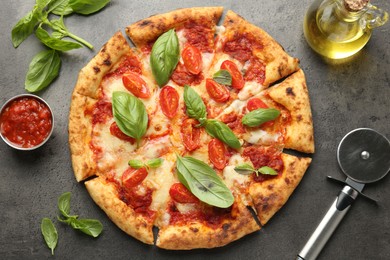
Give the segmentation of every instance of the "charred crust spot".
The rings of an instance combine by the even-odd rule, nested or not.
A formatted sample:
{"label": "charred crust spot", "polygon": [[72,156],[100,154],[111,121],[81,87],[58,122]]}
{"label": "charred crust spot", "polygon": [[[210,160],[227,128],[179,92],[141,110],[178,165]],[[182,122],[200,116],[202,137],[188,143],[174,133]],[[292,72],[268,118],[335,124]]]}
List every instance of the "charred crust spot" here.
{"label": "charred crust spot", "polygon": [[292,88],[291,87],[287,87],[289,88],[286,88],[286,93],[287,95],[291,95],[291,96],[295,97],[295,94]]}
{"label": "charred crust spot", "polygon": [[149,20],[143,20],[139,25],[140,27],[144,27],[150,24],[152,22]]}
{"label": "charred crust spot", "polygon": [[267,186],[268,190],[272,190],[274,186],[275,185],[271,184]]}
{"label": "charred crust spot", "polygon": [[226,223],[222,225],[222,229],[225,231],[228,231],[231,226],[231,224],[227,223]]}
{"label": "charred crust spot", "polygon": [[296,119],[297,119],[298,122],[302,121],[303,118],[301,114],[297,115]]}
{"label": "charred crust spot", "polygon": [[103,63],[104,65],[109,66],[112,64],[110,58],[108,58],[104,60]]}
{"label": "charred crust spot", "polygon": [[290,179],[286,178],[284,180],[286,184],[290,184]]}
{"label": "charred crust spot", "polygon": [[94,66],[93,69],[96,75],[97,74],[100,72],[100,68],[96,66]]}
{"label": "charred crust spot", "polygon": [[102,46],[104,47],[102,47],[100,52],[104,53],[106,51],[107,43]]}
{"label": "charred crust spot", "polygon": [[154,128],[156,132],[157,130],[157,132],[161,130],[162,128],[162,126],[158,124],[158,126],[157,124]]}
{"label": "charred crust spot", "polygon": [[190,227],[190,230],[194,232],[195,233],[196,233],[200,230],[198,228]]}

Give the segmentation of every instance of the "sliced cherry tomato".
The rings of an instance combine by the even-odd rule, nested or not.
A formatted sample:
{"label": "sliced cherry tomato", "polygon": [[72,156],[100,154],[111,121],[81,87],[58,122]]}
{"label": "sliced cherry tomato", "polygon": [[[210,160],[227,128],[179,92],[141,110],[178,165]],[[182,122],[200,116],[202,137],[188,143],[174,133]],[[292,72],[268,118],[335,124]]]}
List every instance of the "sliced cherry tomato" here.
{"label": "sliced cherry tomato", "polygon": [[182,137],[185,148],[189,151],[192,151],[200,147],[200,128],[199,128],[195,126],[199,124],[195,119],[189,118],[188,118],[183,121],[181,128]]}
{"label": "sliced cherry tomato", "polygon": [[139,74],[132,72],[128,72],[122,75],[122,81],[125,87],[133,94],[137,97],[142,98],[149,98],[151,95],[150,91],[146,83],[141,77]]}
{"label": "sliced cherry tomato", "polygon": [[185,47],[182,53],[182,58],[185,66],[190,73],[195,75],[199,74],[202,70],[202,56],[200,50],[194,46],[188,45],[189,46]]}
{"label": "sliced cherry tomato", "polygon": [[[261,108],[268,108],[268,107],[261,99],[257,98],[253,98],[249,100],[248,99],[247,108],[250,112],[251,111]],[[274,120],[266,122],[261,125],[263,127],[270,127],[274,125]]]}
{"label": "sliced cherry tomato", "polygon": [[125,170],[122,176],[122,185],[126,188],[132,188],[138,185],[147,177],[148,173],[146,169],[146,168],[143,167],[138,169],[135,169],[131,167],[129,167],[129,168]]}
{"label": "sliced cherry tomato", "polygon": [[169,191],[169,193],[172,199],[177,202],[180,203],[194,203],[198,202],[198,198],[193,195],[182,183],[176,183],[172,185]]}
{"label": "sliced cherry tomato", "polygon": [[216,168],[220,170],[224,169],[227,163],[227,158],[226,153],[227,155],[227,150],[225,146],[220,140],[216,139],[213,139],[209,142],[208,147],[208,153],[210,160],[214,166]]}
{"label": "sliced cherry tomato", "polygon": [[243,76],[235,63],[229,60],[226,60],[222,63],[220,68],[226,70],[231,74],[232,80],[232,87],[236,89],[241,89],[244,87],[245,83]]}
{"label": "sliced cherry tomato", "polygon": [[261,99],[257,98],[253,98],[249,100],[248,99],[247,108],[250,112],[251,111],[255,110],[259,108],[268,108],[268,107]]}
{"label": "sliced cherry tomato", "polygon": [[117,122],[113,122],[110,127],[110,133],[114,136],[122,140],[131,142],[133,144],[135,143],[135,139],[129,136],[128,136],[121,131],[116,123]]}
{"label": "sliced cherry tomato", "polygon": [[224,102],[228,100],[230,96],[229,90],[223,85],[222,85],[218,83],[212,79],[206,79],[206,87],[207,91],[211,98],[218,102]]}
{"label": "sliced cherry tomato", "polygon": [[160,106],[161,106],[163,114],[169,118],[172,119],[176,114],[178,109],[179,103],[179,96],[178,92],[172,87],[170,86],[166,86],[161,89],[161,91],[159,97]]}

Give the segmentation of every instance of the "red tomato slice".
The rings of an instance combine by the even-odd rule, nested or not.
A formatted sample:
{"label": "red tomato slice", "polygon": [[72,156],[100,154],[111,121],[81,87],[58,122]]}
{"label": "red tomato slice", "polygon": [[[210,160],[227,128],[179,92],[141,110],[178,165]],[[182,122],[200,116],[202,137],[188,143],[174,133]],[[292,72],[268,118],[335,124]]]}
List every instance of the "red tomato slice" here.
{"label": "red tomato slice", "polygon": [[259,108],[268,108],[268,107],[261,99],[257,98],[253,98],[249,100],[248,99],[247,108],[250,112],[251,111],[255,110]]}
{"label": "red tomato slice", "polygon": [[198,202],[198,198],[193,195],[182,183],[176,183],[172,185],[169,191],[169,193],[172,199],[177,202],[180,203],[194,203]]}
{"label": "red tomato slice", "polygon": [[141,77],[139,74],[132,72],[128,72],[122,75],[122,81],[124,85],[131,93],[137,97],[142,98],[149,98],[151,95],[150,91],[146,83]]}
{"label": "red tomato slice", "polygon": [[188,118],[183,121],[181,128],[182,138],[185,147],[188,151],[192,151],[200,147],[200,128],[199,128],[195,126],[199,124],[195,119]]}
{"label": "red tomato slice", "polygon": [[208,153],[210,161],[211,161],[215,168],[222,170],[224,169],[227,163],[227,158],[226,153],[227,155],[227,150],[225,146],[220,140],[216,139],[213,139],[209,142],[208,147]]}
{"label": "red tomato slice", "polygon": [[169,118],[172,119],[176,114],[178,109],[179,103],[179,96],[178,92],[172,87],[170,86],[166,86],[161,89],[161,91],[159,97],[160,106],[161,106],[163,114]]}
{"label": "red tomato slice", "polygon": [[221,67],[219,68],[226,70],[231,74],[232,80],[232,87],[236,89],[241,89],[244,87],[245,83],[243,76],[235,63],[229,60],[225,60],[221,65]]}
{"label": "red tomato slice", "polygon": [[146,168],[143,167],[138,169],[135,169],[131,167],[129,167],[129,168],[125,170],[122,176],[122,186],[124,186],[126,188],[132,188],[138,185],[147,177],[148,173],[146,169]]}
{"label": "red tomato slice", "polygon": [[194,47],[195,46],[188,45],[182,52],[182,58],[185,66],[190,73],[195,75],[199,74],[202,70],[202,57],[201,53],[198,48]]}
{"label": "red tomato slice", "polygon": [[230,93],[228,89],[225,86],[218,83],[212,79],[206,79],[206,87],[207,91],[211,98],[218,102],[223,102],[227,101],[230,97]]}
{"label": "red tomato slice", "polygon": [[129,136],[128,136],[121,131],[116,123],[117,122],[113,122],[110,127],[110,133],[114,136],[122,140],[131,142],[133,144],[135,143],[135,139]]}

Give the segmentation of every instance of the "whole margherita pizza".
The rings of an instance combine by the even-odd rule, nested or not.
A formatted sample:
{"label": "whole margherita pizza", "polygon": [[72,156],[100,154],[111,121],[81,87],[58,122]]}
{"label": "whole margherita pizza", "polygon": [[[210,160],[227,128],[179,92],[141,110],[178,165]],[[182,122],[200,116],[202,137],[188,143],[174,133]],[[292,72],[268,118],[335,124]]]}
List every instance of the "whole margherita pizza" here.
{"label": "whole margherita pizza", "polygon": [[[302,178],[311,161],[311,157],[297,157],[285,151],[293,150],[308,154],[314,152],[313,130],[309,97],[303,72],[299,67],[298,59],[290,57],[277,42],[261,29],[251,24],[232,11],[228,11],[222,23],[217,25],[223,11],[222,7],[181,9],[144,19],[126,27],[126,33],[136,47],[131,47],[122,34],[118,31],[81,71],[73,93],[69,119],[69,138],[73,167],[77,181],[84,181],[90,195],[116,225],[128,234],[145,243],[168,249],[212,248],[222,246],[260,229],[286,202]],[[152,230],[156,226],[158,233],[155,240]]]}

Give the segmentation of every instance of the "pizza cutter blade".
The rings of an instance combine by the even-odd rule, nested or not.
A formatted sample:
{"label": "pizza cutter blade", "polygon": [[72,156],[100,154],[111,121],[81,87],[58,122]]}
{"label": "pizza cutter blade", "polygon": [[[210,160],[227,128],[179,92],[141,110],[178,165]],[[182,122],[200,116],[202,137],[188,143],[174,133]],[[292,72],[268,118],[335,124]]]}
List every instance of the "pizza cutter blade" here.
{"label": "pizza cutter blade", "polygon": [[347,177],[344,187],[335,200],[328,211],[299,254],[296,259],[299,260],[312,260],[316,258],[343,218],[348,211],[352,203],[361,192],[365,184],[375,182],[386,176],[390,169],[390,143],[388,139],[374,130],[367,128],[359,128],[348,133],[341,141],[338,147],[337,154],[338,163],[341,169]]}

